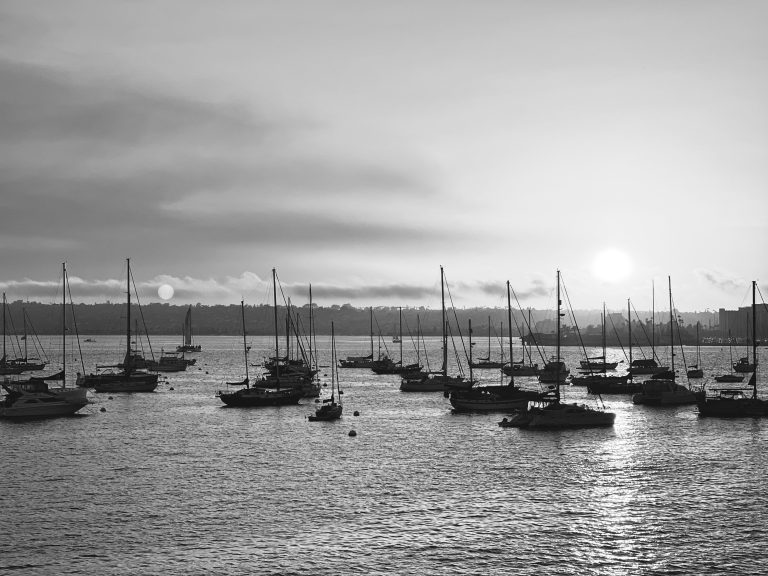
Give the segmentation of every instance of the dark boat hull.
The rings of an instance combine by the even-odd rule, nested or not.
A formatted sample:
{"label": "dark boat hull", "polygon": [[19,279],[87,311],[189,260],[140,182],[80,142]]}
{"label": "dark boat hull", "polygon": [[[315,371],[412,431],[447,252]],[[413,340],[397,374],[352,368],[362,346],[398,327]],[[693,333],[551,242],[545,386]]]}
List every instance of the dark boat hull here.
{"label": "dark boat hull", "polygon": [[78,379],[77,385],[81,387],[88,387],[93,388],[95,392],[104,393],[130,393],[135,392],[139,393],[152,392],[157,388],[158,380],[158,374],[91,374]]}
{"label": "dark boat hull", "polygon": [[249,388],[240,390],[231,393],[221,392],[217,395],[226,406],[239,407],[255,407],[270,406],[293,405],[298,404],[303,392],[299,389],[271,390],[259,388]]}

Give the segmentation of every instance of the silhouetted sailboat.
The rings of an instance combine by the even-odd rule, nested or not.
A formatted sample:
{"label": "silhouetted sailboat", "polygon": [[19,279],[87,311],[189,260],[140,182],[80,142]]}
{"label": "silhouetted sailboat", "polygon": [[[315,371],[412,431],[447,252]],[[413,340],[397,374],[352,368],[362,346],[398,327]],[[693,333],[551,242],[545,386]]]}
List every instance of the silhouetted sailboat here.
{"label": "silhouetted sailboat", "polygon": [[[297,404],[302,396],[302,390],[298,387],[281,388],[279,378],[275,389],[263,387],[251,387],[248,371],[248,351],[246,327],[245,323],[244,302],[241,300],[241,315],[243,339],[243,348],[245,367],[245,378],[242,382],[232,383],[227,382],[227,386],[242,386],[242,388],[232,392],[220,390],[216,395],[226,406],[239,407],[251,407],[274,406]],[[279,359],[279,345],[277,327],[277,316],[276,293],[274,302],[275,336],[275,357]]]}
{"label": "silhouetted sailboat", "polygon": [[193,343],[192,328],[192,306],[190,305],[187,310],[182,330],[183,344],[177,347],[177,352],[197,352],[201,351],[201,345]]}
{"label": "silhouetted sailboat", "polygon": [[122,365],[106,366],[101,368],[121,368],[123,369],[88,374],[79,376],[76,385],[83,387],[92,387],[97,392],[152,392],[156,389],[159,375],[137,368],[136,363],[138,356],[133,354],[131,340],[131,274],[130,259],[127,259],[127,275],[126,328],[126,352]]}
{"label": "silhouetted sailboat", "polygon": [[[66,294],[67,282],[66,265],[62,264],[62,371],[47,377],[34,377],[26,380],[2,384],[7,394],[0,404],[0,418],[11,419],[27,419],[46,418],[73,415],[87,404],[87,390],[82,388],[66,388]],[[61,387],[50,388],[47,381],[61,381]]]}
{"label": "silhouetted sailboat", "polygon": [[322,401],[321,405],[315,412],[315,414],[308,417],[309,421],[328,421],[335,420],[341,417],[343,409],[341,397],[341,392],[338,379],[336,351],[334,323],[332,321],[331,326],[332,355],[331,372],[331,397]]}
{"label": "silhouetted sailboat", "polygon": [[674,318],[671,285],[671,277],[668,277],[669,291],[670,321],[670,367],[669,378],[662,378],[658,375],[642,382],[642,390],[633,396],[633,403],[656,406],[696,404],[701,396],[701,392],[695,392],[687,387],[676,382],[675,366],[674,359],[675,355],[674,348]]}
{"label": "silhouetted sailboat", "polygon": [[759,399],[757,395],[757,372],[758,365],[756,319],[756,282],[752,281],[752,345],[753,365],[754,369],[749,381],[751,389],[751,395],[746,395],[747,390],[739,388],[723,388],[710,390],[715,395],[702,397],[698,403],[699,414],[703,417],[768,417],[768,400]]}
{"label": "silhouetted sailboat", "polygon": [[[514,427],[534,429],[551,429],[601,427],[613,426],[616,414],[573,403],[562,403],[560,395],[560,379],[557,375],[554,379],[554,389],[541,401],[540,405],[530,406],[509,419],[505,418],[498,424],[503,427]],[[561,310],[562,302],[560,296],[560,273],[558,269],[557,274],[557,308],[556,331],[556,347],[555,368],[561,366],[560,359],[561,348],[560,344],[561,320],[562,315]]]}

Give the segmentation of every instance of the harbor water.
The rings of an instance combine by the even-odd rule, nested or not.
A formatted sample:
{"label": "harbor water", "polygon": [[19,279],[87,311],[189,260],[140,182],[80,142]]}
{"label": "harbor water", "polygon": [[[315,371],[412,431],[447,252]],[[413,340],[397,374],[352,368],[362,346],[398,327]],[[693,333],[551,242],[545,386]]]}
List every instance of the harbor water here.
{"label": "harbor water", "polygon": [[[498,427],[503,414],[453,414],[442,393],[400,393],[398,378],[356,369],[340,370],[344,415],[336,422],[308,422],[317,404],[306,398],[297,406],[246,409],[226,408],[214,395],[227,382],[244,378],[242,340],[236,336],[198,337],[202,349],[187,372],[168,374],[154,394],[89,394],[90,404],[74,417],[30,422],[0,422],[2,445],[0,468],[0,572],[24,574],[315,574],[569,574],[761,574],[768,565],[768,455],[768,420],[699,418],[695,406],[660,408],[633,405],[629,396],[604,397],[605,407],[617,414],[614,428],[542,432]],[[82,347],[86,368],[119,360],[121,337],[96,336]],[[728,349],[702,348],[706,384],[729,367]],[[367,337],[337,337],[338,356],[369,353]],[[274,343],[269,337],[251,337],[250,363],[260,364]],[[321,378],[330,383],[330,338],[320,337]],[[600,405],[585,389],[566,386],[564,400]],[[440,338],[426,339],[431,369],[438,369]],[[768,354],[761,352],[760,395],[768,396]],[[563,354],[574,373],[583,354],[570,347]],[[498,370],[479,373],[487,383],[499,382]],[[406,361],[417,359],[411,344],[405,343]],[[520,386],[537,389],[534,379],[521,379]],[[152,345],[176,348],[170,337]],[[611,349],[608,357],[623,359],[621,350]],[[71,383],[80,367],[70,362]]]}

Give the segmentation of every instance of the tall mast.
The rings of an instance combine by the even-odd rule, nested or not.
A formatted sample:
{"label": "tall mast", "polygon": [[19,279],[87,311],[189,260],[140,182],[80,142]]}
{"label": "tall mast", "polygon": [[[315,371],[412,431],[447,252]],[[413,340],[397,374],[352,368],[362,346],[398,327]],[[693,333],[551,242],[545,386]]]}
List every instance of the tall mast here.
{"label": "tall mast", "polygon": [[510,290],[510,283],[511,282],[507,281],[507,293],[508,315],[509,339],[510,370],[511,385],[514,385],[514,370],[513,351],[512,328],[512,319]]}
{"label": "tall mast", "polygon": [[416,356],[417,364],[421,365],[420,364],[420,339],[421,335],[420,320],[420,316],[417,312],[417,327],[416,350]]}
{"label": "tall mast", "polygon": [[631,321],[631,307],[630,300],[628,297],[627,301],[628,305],[628,330],[629,352],[629,374],[630,380],[633,380],[632,369],[632,344]]}
{"label": "tall mast", "polygon": [[402,307],[399,307],[399,342],[400,358],[400,362],[402,368],[403,366],[403,355],[402,332]]}
{"label": "tall mast", "polygon": [[276,365],[276,374],[278,378],[278,385],[279,383],[280,368],[278,359],[279,357],[278,323],[276,288],[276,271],[274,267],[272,270],[273,282],[273,300],[274,322],[275,357]]}
{"label": "tall mast", "polygon": [[756,281],[752,280],[752,346],[754,369],[753,375],[751,379],[753,384],[753,399],[757,399],[757,372],[758,360],[757,353],[756,320]]}
{"label": "tall mast", "polygon": [[447,378],[447,341],[446,318],[445,302],[444,281],[444,271],[442,266],[440,267],[441,277],[441,299],[442,321],[441,325],[442,329],[442,368],[443,376]]}
{"label": "tall mast", "polygon": [[602,326],[602,352],[603,358],[602,373],[605,374],[606,370],[606,364],[607,360],[606,355],[606,311],[605,302],[603,303]]}
{"label": "tall mast", "polygon": [[66,264],[62,262],[62,361],[64,378],[63,380],[65,386],[66,384]]}
{"label": "tall mast", "polygon": [[669,294],[670,318],[670,345],[671,363],[672,381],[675,381],[674,343],[673,318],[672,298],[671,285],[671,276],[668,276]]}
{"label": "tall mast", "polygon": [[473,372],[472,349],[472,329],[471,318],[468,322],[469,344],[469,369],[470,383],[473,382]]}
{"label": "tall mast", "polygon": [[126,258],[127,266],[127,303],[126,326],[126,359],[124,362],[126,370],[129,370],[131,365],[131,310],[130,287],[130,258]]}
{"label": "tall mast", "polygon": [[27,334],[27,332],[26,313],[25,308],[22,308],[23,321],[24,341],[24,359],[26,360],[28,357]]}
{"label": "tall mast", "polygon": [[[532,365],[532,347],[530,338],[532,334],[531,325],[531,309],[529,306],[528,311],[528,337],[529,335],[528,352],[529,364]],[[526,346],[523,344],[524,348]]]}
{"label": "tall mast", "polygon": [[312,293],[311,282],[309,288],[309,302],[310,306],[309,311],[309,345],[310,351],[309,368],[312,369],[314,364],[313,334],[313,322]]}
{"label": "tall mast", "polygon": [[3,292],[3,353],[2,362],[5,363],[6,361],[6,294],[7,293]]}
{"label": "tall mast", "polygon": [[246,332],[245,316],[244,311],[244,300],[241,300],[241,318],[242,322],[243,342],[244,358],[245,362],[246,382],[246,386],[249,387],[249,382],[248,359],[248,354]]}
{"label": "tall mast", "polygon": [[561,304],[562,304],[560,296],[560,272],[558,268],[557,273],[557,287],[556,291],[557,297],[557,308],[556,331],[556,401],[559,402],[560,398],[560,360],[561,348],[560,344],[561,318]]}
{"label": "tall mast", "polygon": [[656,359],[655,346],[655,282],[656,281],[652,280],[652,315],[651,338],[652,358],[655,362]]}
{"label": "tall mast", "polygon": [[371,361],[373,361],[374,355],[374,343],[373,320],[373,307],[371,306],[369,307],[370,327],[370,335],[371,357]]}

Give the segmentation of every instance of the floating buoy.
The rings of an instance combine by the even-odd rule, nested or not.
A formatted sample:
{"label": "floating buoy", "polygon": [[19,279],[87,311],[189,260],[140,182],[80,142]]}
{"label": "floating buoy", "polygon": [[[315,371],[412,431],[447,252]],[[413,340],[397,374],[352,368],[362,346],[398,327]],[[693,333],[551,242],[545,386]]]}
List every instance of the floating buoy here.
{"label": "floating buoy", "polygon": [[360,415],[359,411],[354,411],[353,415],[355,416],[359,416]]}
{"label": "floating buoy", "polygon": [[100,412],[106,412],[106,408],[102,407],[100,410]]}
{"label": "floating buoy", "polygon": [[324,382],[323,387],[327,387],[327,383],[325,383]]}
{"label": "floating buoy", "polygon": [[205,373],[206,375],[210,373],[208,371],[207,370]]}
{"label": "floating buoy", "polygon": [[114,398],[111,396],[109,396],[108,399],[111,400]]}
{"label": "floating buoy", "polygon": [[169,390],[172,391],[174,390],[174,387],[170,387]]}
{"label": "floating buoy", "polygon": [[355,430],[350,430],[350,432],[348,434],[349,437],[355,437],[357,434]]}

